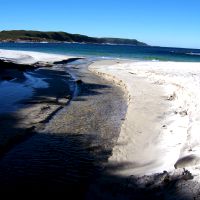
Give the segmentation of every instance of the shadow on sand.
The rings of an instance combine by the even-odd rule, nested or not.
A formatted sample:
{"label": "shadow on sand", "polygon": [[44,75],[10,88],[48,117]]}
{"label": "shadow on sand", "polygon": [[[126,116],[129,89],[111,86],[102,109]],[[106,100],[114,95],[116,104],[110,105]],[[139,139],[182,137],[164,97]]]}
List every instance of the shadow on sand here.
{"label": "shadow on sand", "polygon": [[[16,124],[18,124],[20,119],[15,116],[1,116],[0,127],[2,133],[6,131],[10,134],[14,134],[12,138],[6,146],[2,147],[0,163],[0,192],[13,192],[22,193],[27,192],[31,193],[40,192],[44,193],[48,196],[51,192],[58,192],[69,198],[72,194],[74,199],[133,199],[139,200],[146,199],[151,200],[160,199],[183,199],[188,200],[193,198],[189,195],[188,197],[184,190],[180,190],[180,180],[184,186],[186,180],[182,180],[178,177],[172,179],[166,175],[166,173],[156,175],[153,177],[143,177],[142,179],[134,176],[128,177],[113,175],[114,171],[128,166],[134,168],[135,163],[120,163],[109,165],[105,164],[112,152],[112,148],[114,144],[110,145],[111,141],[105,138],[96,137],[89,134],[78,134],[68,132],[61,134],[51,132],[45,133],[34,127],[27,129],[22,129],[16,128]],[[101,89],[109,86],[106,85],[82,83],[78,86],[80,90],[78,101],[87,100],[83,97],[101,94]],[[54,89],[50,87],[48,91],[39,88],[34,95],[33,100],[38,100],[47,99],[50,97],[64,97],[70,90],[59,93],[61,85],[56,85]],[[93,140],[100,140],[96,146]],[[54,81],[58,83],[54,72]],[[48,70],[46,69],[42,71],[46,74]],[[154,182],[159,182],[158,186]],[[59,77],[63,74],[58,73]],[[193,183],[189,180],[192,186]]]}
{"label": "shadow on sand", "polygon": [[[127,163],[122,163],[114,164],[110,166],[105,164],[111,154],[111,149],[106,149],[102,146],[93,146],[91,135],[87,135],[68,133],[61,135],[53,133],[47,133],[33,132],[33,136],[16,146],[1,158],[0,163],[0,192],[15,192],[23,194],[25,192],[33,193],[37,192],[44,193],[48,196],[51,192],[58,192],[63,194],[67,197],[73,194],[73,198],[84,199],[134,199],[138,200],[143,199],[184,199],[186,200],[193,199],[192,196],[187,194],[185,190],[180,190],[180,181],[183,187],[187,180],[173,177],[172,181],[166,174],[158,174],[153,177],[146,177],[140,178],[132,176],[128,177],[113,175],[116,170],[127,168]],[[134,168],[134,164],[128,163],[130,167]]]}

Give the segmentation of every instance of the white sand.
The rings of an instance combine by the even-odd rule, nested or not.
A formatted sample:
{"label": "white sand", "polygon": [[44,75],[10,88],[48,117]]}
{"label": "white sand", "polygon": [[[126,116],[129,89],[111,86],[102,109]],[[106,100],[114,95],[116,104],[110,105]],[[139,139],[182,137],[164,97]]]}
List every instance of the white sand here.
{"label": "white sand", "polygon": [[125,167],[121,168],[114,172],[123,175],[141,175],[164,172],[164,170],[173,172],[175,163],[177,168],[185,168],[191,171],[194,176],[199,178],[200,150],[200,63],[172,62],[126,62],[120,63],[116,61],[107,63],[107,61],[101,61],[95,63],[90,66],[90,70],[121,85],[126,91],[128,99],[128,108],[125,121],[124,121],[117,144],[114,148],[112,156],[108,159],[110,164],[120,164],[125,163]]}
{"label": "white sand", "polygon": [[26,51],[22,51],[6,50],[0,49],[0,59],[8,60],[19,64],[33,64],[38,62],[47,63],[52,63],[57,61],[66,60],[70,58],[74,58],[74,57],[62,55],[45,53],[37,52]]}

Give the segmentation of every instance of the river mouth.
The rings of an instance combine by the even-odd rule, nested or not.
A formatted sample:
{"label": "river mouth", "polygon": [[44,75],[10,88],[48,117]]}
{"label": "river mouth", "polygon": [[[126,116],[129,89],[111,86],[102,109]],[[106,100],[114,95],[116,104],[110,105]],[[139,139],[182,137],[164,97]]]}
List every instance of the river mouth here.
{"label": "river mouth", "polygon": [[[28,79],[35,80],[31,84],[32,90],[31,97],[19,101],[24,106],[17,109],[18,116],[6,124],[5,121],[9,119],[7,117],[0,127],[4,133],[15,133],[24,132],[30,136],[19,140],[0,158],[0,191],[15,191],[22,192],[25,190],[30,192],[34,191],[45,192],[61,192],[68,193],[73,191],[74,194],[82,198],[87,192],[89,186],[102,171],[107,160],[111,153],[120,132],[121,123],[126,111],[126,102],[123,96],[124,94],[119,88],[89,72],[87,68],[92,60],[80,60],[82,61],[63,65],[57,65],[51,69],[47,68],[42,68],[32,72],[28,72],[25,77],[25,83]],[[51,118],[39,120],[44,112],[49,115],[48,111],[56,106],[61,110],[58,112],[54,112]],[[42,80],[45,87],[33,88],[36,78]],[[27,120],[31,123],[27,131]],[[43,85],[39,80],[39,86]]]}

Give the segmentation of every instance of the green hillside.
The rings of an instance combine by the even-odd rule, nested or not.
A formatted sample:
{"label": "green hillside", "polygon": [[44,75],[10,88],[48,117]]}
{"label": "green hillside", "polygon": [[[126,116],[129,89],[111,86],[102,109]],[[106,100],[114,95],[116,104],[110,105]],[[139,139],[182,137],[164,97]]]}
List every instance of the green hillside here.
{"label": "green hillside", "polygon": [[141,46],[145,46],[148,45],[144,43],[136,40],[137,39],[131,39],[111,38],[103,38],[89,37],[85,35],[76,34],[72,34],[64,32],[46,32],[36,31],[16,30],[13,30],[9,31],[0,31],[0,41],[7,42],[27,41],[32,42],[77,42],[92,43],[96,43],[100,44],[104,43],[119,44],[125,44]]}

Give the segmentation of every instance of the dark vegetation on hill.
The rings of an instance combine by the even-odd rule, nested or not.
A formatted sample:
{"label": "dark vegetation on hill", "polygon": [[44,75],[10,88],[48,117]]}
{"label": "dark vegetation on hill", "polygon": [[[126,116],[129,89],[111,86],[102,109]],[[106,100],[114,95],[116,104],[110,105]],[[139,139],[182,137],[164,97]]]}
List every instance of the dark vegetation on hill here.
{"label": "dark vegetation on hill", "polygon": [[135,45],[140,46],[144,46],[148,45],[135,39],[131,39],[111,38],[101,38],[91,37],[84,35],[76,34],[72,34],[64,32],[45,32],[37,31],[17,30],[12,30],[10,31],[0,31],[0,41],[7,42],[18,42],[22,41],[33,42],[69,42],[88,43],[92,43],[103,44],[103,43],[120,44]]}

